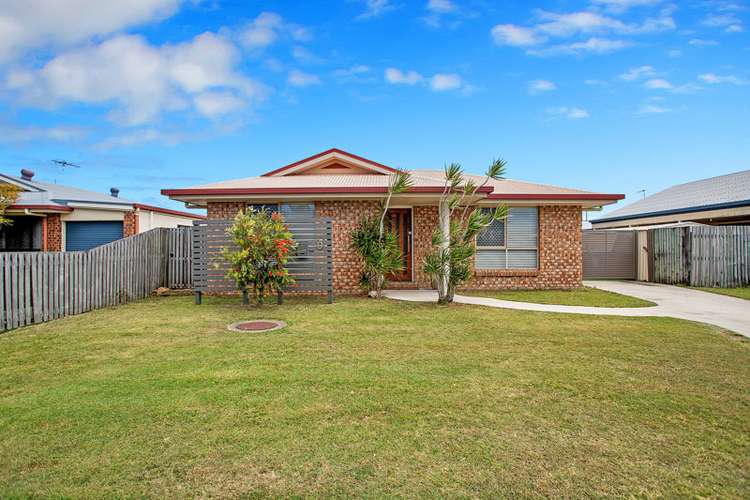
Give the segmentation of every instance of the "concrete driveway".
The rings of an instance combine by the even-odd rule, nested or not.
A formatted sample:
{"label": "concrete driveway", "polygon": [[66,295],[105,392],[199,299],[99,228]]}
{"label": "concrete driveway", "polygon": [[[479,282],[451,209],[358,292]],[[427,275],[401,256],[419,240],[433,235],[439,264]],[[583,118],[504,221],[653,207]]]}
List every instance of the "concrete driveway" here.
{"label": "concrete driveway", "polygon": [[[742,299],[679,287],[652,283],[617,281],[586,281],[584,285],[636,297],[656,303],[654,307],[628,308],[612,308],[537,304],[480,297],[456,295],[454,302],[493,307],[548,312],[642,317],[651,316],[673,317],[711,324],[730,330],[750,338],[750,301]],[[430,302],[438,299],[434,290],[390,290],[383,293],[386,297],[399,300]]]}
{"label": "concrete driveway", "polygon": [[617,281],[585,281],[585,285],[609,291],[632,296],[651,301],[656,303],[658,307],[646,308],[644,312],[655,311],[657,316],[668,316],[717,325],[750,338],[750,301],[743,299],[675,286],[643,282]]}

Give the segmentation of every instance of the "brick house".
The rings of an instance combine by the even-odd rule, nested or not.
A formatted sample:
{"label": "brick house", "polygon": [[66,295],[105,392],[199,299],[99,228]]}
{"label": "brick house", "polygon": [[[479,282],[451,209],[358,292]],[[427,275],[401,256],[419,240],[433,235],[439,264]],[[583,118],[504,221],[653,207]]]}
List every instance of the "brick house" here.
{"label": "brick house", "polygon": [[[330,217],[333,221],[334,292],[339,293],[359,293],[360,259],[350,244],[350,234],[361,218],[378,212],[378,204],[386,192],[390,176],[397,169],[336,149],[331,149],[258,176],[180,189],[163,189],[163,194],[192,206],[206,207],[208,219],[227,219],[248,206],[265,206],[281,212],[304,209],[318,217]],[[503,202],[509,207],[509,218],[494,223],[477,238],[477,252],[474,261],[474,277],[463,287],[470,289],[524,288],[529,289],[572,288],[580,286],[582,278],[582,255],[581,228],[582,210],[613,203],[624,197],[618,194],[604,194],[511,180],[492,181],[482,188],[472,203],[479,207],[491,207]],[[390,226],[396,233],[403,248],[404,271],[390,280],[390,286],[406,288],[432,288],[431,280],[422,270],[423,259],[431,250],[431,238],[438,221],[438,202],[444,188],[443,171],[410,170],[414,186],[407,192],[393,197],[388,216]],[[484,180],[484,176],[470,175],[478,184]]]}
{"label": "brick house", "polygon": [[5,210],[13,224],[0,228],[0,251],[45,251],[84,250],[158,227],[176,227],[182,225],[191,226],[194,219],[205,218],[199,214],[173,210],[129,201],[119,197],[119,190],[112,188],[109,194],[102,193],[51,183],[36,181],[32,171],[23,168],[21,178],[0,173],[0,183],[12,184],[20,188],[19,198]]}

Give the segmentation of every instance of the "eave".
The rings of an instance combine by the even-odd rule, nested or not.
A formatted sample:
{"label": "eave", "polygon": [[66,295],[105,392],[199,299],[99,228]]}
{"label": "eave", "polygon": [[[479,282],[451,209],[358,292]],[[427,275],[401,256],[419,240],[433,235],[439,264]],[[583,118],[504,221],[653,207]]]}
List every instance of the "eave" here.
{"label": "eave", "polygon": [[10,212],[22,212],[28,210],[39,212],[52,213],[65,213],[72,212],[73,208],[65,206],[60,205],[38,204],[27,204],[18,205],[14,204],[7,207],[6,210]]}
{"label": "eave", "polygon": [[204,215],[198,214],[169,209],[145,204],[136,203],[132,205],[136,209],[171,215],[183,217],[193,219],[204,219],[207,217]]}
{"label": "eave", "polygon": [[644,212],[620,216],[599,218],[595,220],[590,221],[592,224],[624,221],[671,215],[687,214],[691,213],[742,207],[746,206],[750,206],[750,200],[744,200],[699,206],[687,207],[665,210],[648,212]]}

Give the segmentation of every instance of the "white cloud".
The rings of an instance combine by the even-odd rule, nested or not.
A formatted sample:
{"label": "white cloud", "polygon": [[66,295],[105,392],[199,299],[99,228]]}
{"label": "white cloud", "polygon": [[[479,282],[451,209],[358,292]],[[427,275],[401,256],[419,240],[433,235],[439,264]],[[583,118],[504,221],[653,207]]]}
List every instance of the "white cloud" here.
{"label": "white cloud", "polygon": [[554,82],[548,80],[544,80],[539,79],[527,82],[527,87],[529,94],[534,95],[555,90],[557,88]]}
{"label": "white cloud", "polygon": [[660,79],[650,79],[645,82],[643,86],[650,89],[663,90],[669,90],[675,88],[671,83],[664,79]]}
{"label": "white cloud", "polygon": [[589,11],[583,11],[561,14],[540,10],[536,12],[542,22],[536,25],[536,30],[543,33],[559,37],[568,37],[580,34],[592,34],[611,33],[633,35],[675,29],[675,22],[669,14],[663,13],[657,18],[646,18],[641,24],[629,24],[612,17]]}
{"label": "white cloud", "polygon": [[216,117],[240,110],[248,104],[242,99],[229,92],[206,92],[196,96],[194,99],[195,106],[198,112],[207,117]]}
{"label": "white cloud", "polygon": [[[588,10],[560,13],[537,9],[533,12],[537,21],[529,26],[521,26],[513,24],[498,24],[491,29],[491,35],[496,44],[527,48],[527,54],[540,56],[551,55],[592,53],[597,54],[605,54],[631,46],[633,42],[624,38],[676,29],[676,24],[672,16],[674,6],[668,6],[661,9],[658,15],[644,18],[636,22],[626,22],[596,9],[597,4],[605,6],[607,11],[622,11],[634,5],[648,5],[658,3],[654,1],[635,1],[601,0]],[[542,46],[550,42],[549,46]]]}
{"label": "white cloud", "polygon": [[423,81],[423,76],[415,71],[412,70],[405,72],[393,67],[385,69],[385,78],[388,83],[397,84],[414,85]]}
{"label": "white cloud", "polygon": [[723,76],[712,73],[706,73],[698,76],[698,79],[706,83],[711,84],[728,84],[742,86],[750,84],[750,81],[733,75],[725,75]]}
{"label": "white cloud", "polygon": [[0,4],[0,61],[8,61],[27,49],[44,46],[68,46],[88,39],[94,36],[105,36],[132,26],[140,25],[163,19],[173,14],[178,8],[183,0],[148,0],[126,1],[78,0],[24,0],[20,1],[5,1]]}
{"label": "white cloud", "polygon": [[733,14],[711,14],[701,21],[702,25],[713,28],[724,28],[724,31],[731,33],[742,32],[744,29],[742,22],[738,17]]}
{"label": "white cloud", "polygon": [[688,41],[688,44],[692,46],[715,46],[719,44],[719,42],[712,40],[703,39],[697,38],[695,38]]}
{"label": "white cloud", "polygon": [[576,107],[564,107],[547,108],[546,113],[555,116],[557,116],[575,120],[588,118],[591,115],[585,109]]}
{"label": "white cloud", "polygon": [[336,79],[342,82],[354,82],[358,83],[371,82],[373,79],[371,74],[372,72],[372,68],[366,65],[358,64],[346,68],[342,68],[335,70],[331,73]]}
{"label": "white cloud", "polygon": [[638,110],[635,114],[660,114],[667,113],[672,111],[671,109],[653,104],[643,104]]}
{"label": "white cloud", "polygon": [[261,50],[272,45],[282,38],[286,38],[296,41],[308,41],[312,36],[307,28],[291,23],[286,22],[279,14],[272,12],[262,12],[253,20],[240,30],[238,36],[241,44],[246,48],[250,50]]}
{"label": "white cloud", "polygon": [[653,76],[655,72],[653,67],[649,65],[645,65],[637,67],[631,68],[626,72],[622,74],[617,77],[623,80],[630,81],[638,79],[644,77],[648,77]]}
{"label": "white cloud", "polygon": [[446,13],[453,12],[457,9],[455,4],[450,0],[429,0],[426,7],[429,10],[438,13]]}
{"label": "white cloud", "polygon": [[[193,108],[200,113],[210,108],[203,99],[204,106],[198,107],[197,95],[209,91],[231,91],[247,103],[262,100],[268,92],[265,86],[240,74],[235,67],[239,64],[239,52],[228,40],[213,33],[209,32],[196,36],[193,40],[175,45],[151,46],[142,36],[120,35],[101,43],[62,53],[38,69],[16,68],[9,72],[5,84],[7,89],[17,94],[23,103],[51,109],[67,102],[114,105],[109,115],[111,120],[129,126],[143,124],[154,120],[163,112]],[[220,108],[212,107],[214,117]]]}
{"label": "white cloud", "polygon": [[8,124],[4,125],[0,124],[0,142],[9,143],[44,140],[60,142],[67,142],[84,138],[87,134],[86,130],[77,126],[57,126],[49,127],[27,126]]}
{"label": "white cloud", "polygon": [[680,57],[682,55],[682,51],[678,49],[670,49],[667,53],[668,56],[672,58]]}
{"label": "white cloud", "polygon": [[365,7],[365,11],[356,17],[357,20],[365,20],[378,17],[396,8],[391,2],[390,0],[364,0]]}
{"label": "white cloud", "polygon": [[523,27],[510,24],[501,24],[494,26],[491,30],[491,35],[496,44],[500,45],[523,46],[527,46],[536,45],[544,42],[546,38],[538,36],[533,29]]}
{"label": "white cloud", "polygon": [[470,95],[478,89],[464,81],[460,75],[453,73],[437,73],[427,78],[417,72],[412,70],[406,71],[391,67],[386,69],[384,75],[386,83],[397,85],[425,85],[435,92],[441,92],[455,90],[460,90],[463,95]]}
{"label": "white cloud", "polygon": [[298,70],[292,70],[288,76],[287,82],[291,85],[297,87],[304,87],[313,85],[317,85],[321,83],[320,79],[318,76],[311,74]]}
{"label": "white cloud", "polygon": [[130,147],[153,142],[159,142],[168,145],[175,145],[186,139],[185,134],[178,132],[171,132],[163,131],[152,128],[145,128],[110,137],[96,144],[96,148],[100,150],[107,150],[116,147]]}
{"label": "white cloud", "polygon": [[565,44],[552,45],[548,47],[526,50],[529,55],[544,56],[567,54],[573,55],[586,53],[603,54],[614,52],[631,46],[633,43],[626,40],[618,40],[599,38],[590,38],[584,41]]}
{"label": "white cloud", "polygon": [[600,5],[604,7],[608,10],[614,13],[621,13],[633,7],[649,6],[659,4],[664,0],[592,0],[592,4],[596,5]]}
{"label": "white cloud", "polygon": [[431,89],[438,92],[459,89],[463,87],[463,82],[460,76],[456,74],[446,74],[438,73],[431,77],[429,84]]}

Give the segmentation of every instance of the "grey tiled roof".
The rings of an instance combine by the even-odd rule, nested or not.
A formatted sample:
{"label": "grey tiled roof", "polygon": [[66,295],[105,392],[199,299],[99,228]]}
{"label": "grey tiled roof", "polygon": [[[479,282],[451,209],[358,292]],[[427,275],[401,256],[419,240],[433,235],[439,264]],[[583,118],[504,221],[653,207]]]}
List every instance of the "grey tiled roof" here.
{"label": "grey tiled roof", "polygon": [[130,206],[135,202],[118,197],[114,197],[107,193],[103,193],[62,185],[31,180],[31,182],[18,177],[0,173],[0,181],[5,179],[23,187],[24,191],[20,193],[18,200],[14,205],[53,204],[66,205],[71,202],[78,202]]}
{"label": "grey tiled roof", "polygon": [[615,218],[634,218],[657,212],[661,212],[710,206],[747,201],[750,205],[750,170],[733,173],[686,183],[673,186],[619,209],[610,212],[605,216],[591,222],[604,221]]}

